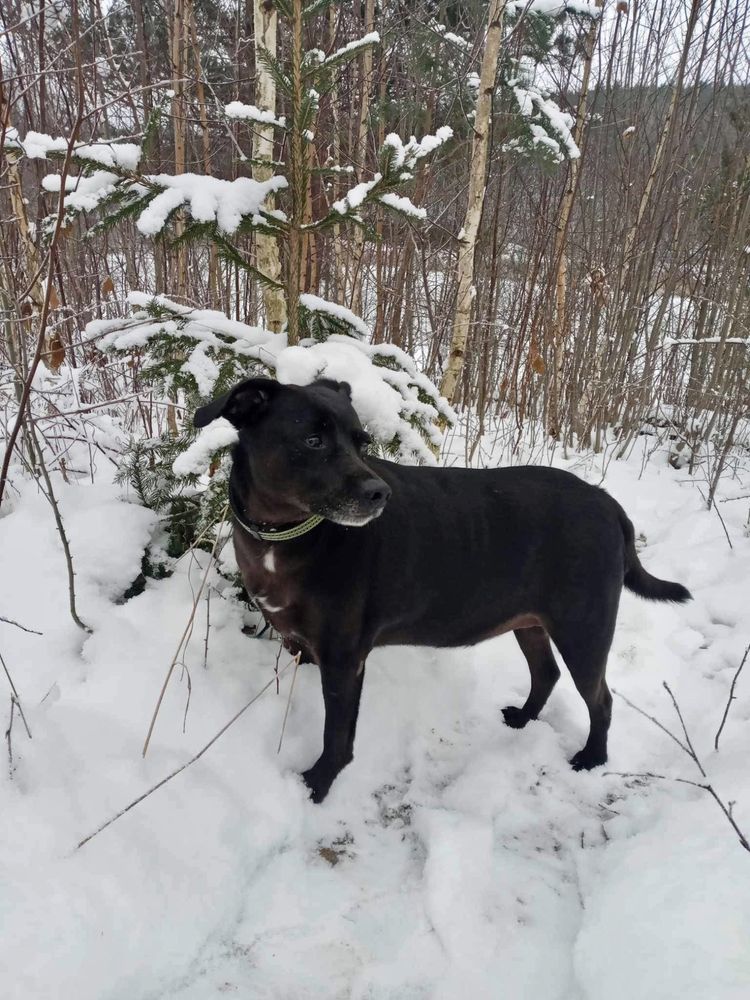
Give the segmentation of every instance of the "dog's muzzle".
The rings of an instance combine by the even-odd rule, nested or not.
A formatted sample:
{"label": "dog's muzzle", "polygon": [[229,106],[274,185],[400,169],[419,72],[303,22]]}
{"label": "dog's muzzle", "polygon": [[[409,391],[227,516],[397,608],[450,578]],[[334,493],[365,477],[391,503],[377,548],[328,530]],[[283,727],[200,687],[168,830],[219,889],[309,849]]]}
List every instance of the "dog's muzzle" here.
{"label": "dog's muzzle", "polygon": [[363,526],[380,515],[383,511],[392,493],[391,489],[382,479],[375,477],[369,477],[358,482],[348,495],[333,504],[325,514],[326,518],[337,523],[348,526]]}

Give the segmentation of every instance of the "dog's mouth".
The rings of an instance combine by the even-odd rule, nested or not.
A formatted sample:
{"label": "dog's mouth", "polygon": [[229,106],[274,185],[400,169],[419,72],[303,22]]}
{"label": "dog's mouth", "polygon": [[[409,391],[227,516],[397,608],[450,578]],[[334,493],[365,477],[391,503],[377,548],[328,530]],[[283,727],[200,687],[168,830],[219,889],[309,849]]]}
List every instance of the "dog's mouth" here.
{"label": "dog's mouth", "polygon": [[343,526],[360,527],[369,523],[381,515],[386,505],[382,504],[377,510],[364,513],[358,513],[355,509],[341,508],[335,510],[331,510],[323,515],[326,519]]}
{"label": "dog's mouth", "polygon": [[318,513],[326,519],[343,526],[356,527],[361,527],[371,522],[381,515],[385,507],[390,493],[389,489],[387,495],[380,496],[376,501],[370,500],[365,501],[353,498],[339,499],[325,505],[319,509]]}

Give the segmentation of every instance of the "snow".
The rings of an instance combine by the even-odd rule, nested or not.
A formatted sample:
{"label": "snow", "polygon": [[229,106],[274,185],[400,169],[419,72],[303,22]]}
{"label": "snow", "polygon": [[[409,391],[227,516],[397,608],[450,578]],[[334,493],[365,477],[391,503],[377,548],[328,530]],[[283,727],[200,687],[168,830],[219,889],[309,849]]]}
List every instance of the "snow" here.
{"label": "snow", "polygon": [[342,199],[335,201],[332,206],[333,210],[342,215],[346,214],[360,207],[367,198],[369,194],[382,180],[382,174],[376,173],[370,181],[360,183],[356,185],[347,192]]}
{"label": "snow", "polygon": [[596,3],[585,0],[510,0],[507,5],[509,12],[533,13],[553,16],[557,16],[565,12],[581,14],[594,18],[601,16],[602,10]]}
{"label": "snow", "polygon": [[[87,176],[82,175],[74,176],[70,175],[66,176],[65,188],[68,193],[65,198],[65,206],[79,211],[90,211],[95,209],[102,200],[114,191],[119,180],[118,175],[109,171],[101,171],[97,170]],[[42,180],[42,188],[49,192],[59,193],[61,185],[61,175],[57,174],[46,175]]]}
{"label": "snow", "polygon": [[106,167],[117,167],[127,170],[133,171],[137,170],[142,151],[140,145],[129,143],[101,142],[76,145],[75,150],[76,157],[96,162]]}
{"label": "snow", "polygon": [[[141,147],[135,143],[98,141],[93,143],[77,143],[74,147],[74,155],[78,158],[94,162],[106,167],[117,167],[128,170],[136,170],[141,156]],[[32,159],[45,159],[52,153],[67,153],[69,142],[63,137],[53,138],[47,134],[29,130],[22,141],[18,136],[17,130],[9,129],[6,135],[6,145],[21,149],[26,157]]]}
{"label": "snow", "polygon": [[[382,350],[383,345],[373,346],[346,336],[331,335],[324,342],[286,348],[276,357],[276,376],[280,382],[304,385],[322,377],[349,382],[352,392],[352,403],[361,421],[377,441],[385,444],[398,436],[400,457],[404,461],[434,464],[434,456],[417,430],[411,425],[410,418],[417,416],[423,418],[436,441],[439,437],[433,425],[439,414],[435,407],[420,401],[418,390],[427,388],[432,396],[436,390],[425,377],[406,371],[396,371],[376,365],[377,356],[388,357],[390,352]],[[444,401],[440,409],[452,413]]]}
{"label": "snow", "polygon": [[[286,188],[287,182],[283,176],[275,176],[261,182],[248,177],[239,177],[232,181],[195,173],[145,175],[138,182],[107,170],[98,170],[87,176],[66,176],[65,207],[80,211],[92,210],[119,185],[135,197],[142,198],[155,189],[157,193],[137,217],[136,226],[143,235],[154,236],[161,232],[174,211],[183,206],[197,223],[216,223],[221,233],[234,233],[244,218],[249,217],[256,223],[265,221],[261,214],[263,203],[270,194]],[[132,144],[116,144],[98,143],[76,147],[76,155],[81,158],[115,168],[135,170],[140,156],[140,148]],[[47,191],[60,191],[60,175],[45,176],[41,184]],[[30,147],[38,151],[50,147],[41,142]]]}
{"label": "snow", "polygon": [[347,308],[338,304],[309,293],[302,293],[300,297],[300,304],[309,311],[323,313],[343,322],[352,328],[363,337],[367,338],[371,335],[369,328],[360,317]]}
{"label": "snow", "polygon": [[673,346],[700,344],[703,345],[724,343],[733,344],[741,344],[746,346],[750,346],[750,338],[727,337],[723,338],[716,336],[712,337],[706,337],[698,339],[694,338],[679,338],[665,337],[662,342],[664,347]]}
{"label": "snow", "polygon": [[175,460],[173,464],[173,470],[176,476],[200,475],[205,472],[211,458],[217,451],[235,444],[240,439],[237,430],[229,421],[224,418],[220,417],[201,430],[196,438]]}
{"label": "snow", "polygon": [[271,124],[283,128],[286,126],[286,120],[283,116],[277,118],[273,112],[268,110],[262,110],[253,105],[245,104],[239,101],[233,101],[226,105],[224,109],[226,115],[229,119],[252,121],[262,124]]}
{"label": "snow", "polygon": [[381,39],[378,32],[374,31],[363,36],[359,39],[353,41],[338,49],[332,53],[323,60],[323,64],[331,63],[349,55],[353,54],[366,47],[379,44]]}
{"label": "snow", "polygon": [[[453,137],[453,129],[449,126],[441,126],[435,133],[424,136],[422,140],[414,145],[414,154],[416,159],[423,158]],[[415,144],[413,136],[410,143]]]}
{"label": "snow", "polygon": [[427,135],[419,142],[413,135],[406,144],[397,133],[390,133],[385,137],[383,146],[392,150],[392,164],[394,169],[405,168],[408,174],[415,166],[417,161],[427,155],[446,142],[454,135],[451,126],[441,126],[434,135]]}
{"label": "snow", "polygon": [[146,180],[163,189],[148,205],[136,220],[137,229],[145,235],[155,235],[161,231],[174,210],[184,204],[196,222],[216,222],[220,231],[224,233],[234,233],[244,217],[258,215],[264,201],[270,194],[287,187],[286,178],[275,176],[261,182],[245,177],[229,181],[211,176],[186,173],[178,175],[161,174],[148,176]]}
{"label": "snow", "polygon": [[434,20],[430,25],[433,30],[440,34],[442,38],[466,52],[471,52],[474,44],[463,38],[448,30],[446,26]]}
{"label": "snow", "polygon": [[[192,309],[164,297],[132,292],[127,297],[135,313],[129,318],[90,321],[85,328],[84,339],[95,342],[102,351],[126,351],[147,348],[151,339],[167,332],[192,339],[196,345],[180,370],[194,377],[200,394],[209,398],[219,374],[219,358],[226,360],[233,353],[244,359],[260,362],[261,370],[271,372],[282,382],[306,384],[322,376],[353,382],[355,408],[379,444],[390,446],[397,437],[399,457],[404,461],[434,463],[434,453],[414,425],[418,422],[434,446],[441,442],[436,422],[441,418],[447,423],[455,422],[455,413],[406,353],[391,345],[371,345],[348,336],[332,335],[323,343],[310,342],[300,347],[287,348],[286,337],[230,319],[218,311]],[[349,326],[369,342],[370,332],[366,324],[347,308],[307,293],[300,297],[301,304],[310,311],[327,314]],[[434,405],[420,400],[420,396],[436,401]],[[162,316],[156,317],[157,306]]]}
{"label": "snow", "polygon": [[[571,132],[575,120],[569,114],[560,110],[553,100],[544,96],[538,88],[532,86],[524,87],[516,84],[513,89],[521,115],[528,120],[528,127],[534,144],[546,146],[555,161],[560,162],[563,158],[563,147],[569,159],[580,158],[580,152]],[[507,150],[518,148],[517,140],[512,140],[504,145]],[[536,110],[540,116],[531,120]],[[548,128],[555,134],[549,135]]]}
{"label": "snow", "polygon": [[425,209],[414,205],[408,197],[403,196],[399,196],[391,192],[379,196],[378,200],[389,207],[406,215],[422,220],[427,217],[427,213]]}
{"label": "snow", "polygon": [[[524,698],[529,675],[510,635],[465,650],[384,649],[368,660],[355,756],[322,806],[311,806],[297,775],[320,751],[322,704],[316,668],[300,667],[281,754],[276,751],[291,678],[290,670],[197,762],[76,852],[75,843],[200,749],[273,675],[277,643],[242,635],[242,624],[258,620],[230,600],[227,585],[212,570],[208,662],[203,668],[206,598],[201,598],[185,660],[193,691],[183,733],[187,675],[172,678],[146,759],[140,751],[153,706],[207,563],[203,551],[181,560],[173,577],[148,583],[146,592],[121,604],[121,595],[139,572],[142,549],[158,527],[154,515],[126,499],[99,471],[96,485],[56,483],[75,561],[80,612],[95,633],[83,635],[68,618],[64,561],[47,504],[32,482],[23,482],[12,512],[0,518],[1,553],[0,613],[44,633],[34,636],[0,621],[1,652],[15,680],[33,736],[29,742],[16,717],[12,733],[14,774],[1,770],[0,951],[5,1000],[53,996],[90,1000],[205,1000],[210,997],[400,1000],[542,996],[547,1000],[741,1000],[750,984],[748,860],[715,803],[698,789],[670,781],[640,781],[605,773],[573,774],[565,760],[583,741],[586,711],[566,674],[539,720],[518,733],[501,725],[499,708]],[[650,571],[688,583],[696,599],[684,608],[648,603],[625,593],[609,668],[611,685],[662,721],[674,724],[660,681],[672,685],[706,769],[746,832],[750,824],[750,777],[746,768],[750,683],[741,676],[718,753],[712,743],[750,628],[746,588],[750,565],[746,502],[721,505],[734,549],[692,483],[657,454],[644,466],[638,450],[622,463],[585,455],[555,462],[604,485],[625,505],[645,539],[640,556]],[[608,770],[696,778],[689,759],[656,728],[616,699]],[[719,487],[720,500],[750,492],[747,473]],[[446,442],[445,462],[460,462],[465,442],[457,435]],[[478,449],[492,463],[493,428]]]}
{"label": "snow", "polygon": [[68,149],[68,140],[61,137],[53,138],[47,134],[29,130],[23,140],[19,139],[16,129],[10,129],[6,141],[10,140],[13,146],[20,146],[25,156],[31,159],[44,159],[52,152],[65,154]]}
{"label": "snow", "polygon": [[[178,333],[195,341],[197,345],[181,368],[195,377],[200,393],[209,397],[219,373],[218,365],[209,352],[228,349],[245,358],[254,359],[272,366],[276,355],[286,344],[285,337],[229,318],[219,311],[193,308],[179,304],[164,296],[155,296],[135,291],[128,294],[128,302],[134,310],[133,317],[91,321],[86,325],[83,336],[85,340],[95,341],[100,349],[126,351],[147,346],[151,338],[163,332]],[[165,318],[155,318],[152,313],[154,306],[166,313]]]}

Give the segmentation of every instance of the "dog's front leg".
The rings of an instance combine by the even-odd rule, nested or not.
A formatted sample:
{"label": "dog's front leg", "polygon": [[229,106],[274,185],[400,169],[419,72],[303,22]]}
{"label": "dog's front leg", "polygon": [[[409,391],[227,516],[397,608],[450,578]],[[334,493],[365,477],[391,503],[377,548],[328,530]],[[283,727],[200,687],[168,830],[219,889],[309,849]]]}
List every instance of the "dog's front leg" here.
{"label": "dog's front leg", "polygon": [[353,759],[353,747],[364,673],[365,654],[339,655],[321,657],[320,671],[325,709],[324,742],[323,752],[315,764],[301,776],[310,789],[313,802],[322,802],[338,774]]}

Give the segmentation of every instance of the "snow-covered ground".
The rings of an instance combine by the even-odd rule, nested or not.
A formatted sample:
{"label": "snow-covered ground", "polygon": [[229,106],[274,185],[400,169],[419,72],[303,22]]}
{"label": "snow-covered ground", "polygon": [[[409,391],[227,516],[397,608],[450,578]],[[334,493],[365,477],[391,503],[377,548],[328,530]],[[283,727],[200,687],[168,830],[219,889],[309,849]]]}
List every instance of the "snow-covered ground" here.
{"label": "snow-covered ground", "polygon": [[[296,773],[316,758],[322,735],[322,706],[316,667],[300,668],[281,753],[276,752],[292,673],[291,669],[201,759],[79,850],[75,843],[200,749],[272,675],[278,644],[245,636],[241,608],[212,591],[207,663],[205,668],[206,603],[200,602],[187,655],[169,687],[146,759],[140,751],[157,695],[188,616],[206,557],[184,558],[176,573],[123,604],[121,596],[136,575],[155,517],[103,482],[58,487],[75,560],[80,614],[95,630],[87,637],[69,621],[64,563],[48,505],[29,482],[0,523],[0,614],[44,633],[36,636],[0,621],[0,651],[16,683],[34,739],[27,739],[17,713],[12,730],[12,762],[0,774],[0,965],[4,1000],[204,1000],[215,997],[386,1000],[537,997],[545,1000],[738,1000],[750,994],[750,859],[712,798],[691,785],[601,773],[650,771],[700,781],[693,763],[656,727],[616,698],[609,766],[588,774],[572,773],[566,759],[584,743],[588,719],[566,673],[540,719],[519,733],[503,726],[499,708],[525,698],[529,672],[511,635],[468,650],[395,649],[373,653],[368,665],[354,759],[322,806],[311,806]],[[750,638],[748,500],[719,504],[733,547],[686,473],[636,452],[629,461],[609,463],[604,485],[624,504],[642,535],[642,561],[652,573],[686,583],[696,599],[684,608],[652,604],[625,593],[609,669],[610,686],[673,728],[679,726],[661,682],[670,683],[711,781],[750,833],[750,664],[740,677],[718,752],[712,749],[733,676]],[[559,463],[599,483],[601,460],[577,457]],[[720,498],[750,493],[750,476],[725,482]],[[0,676],[4,717],[11,705]]]}

